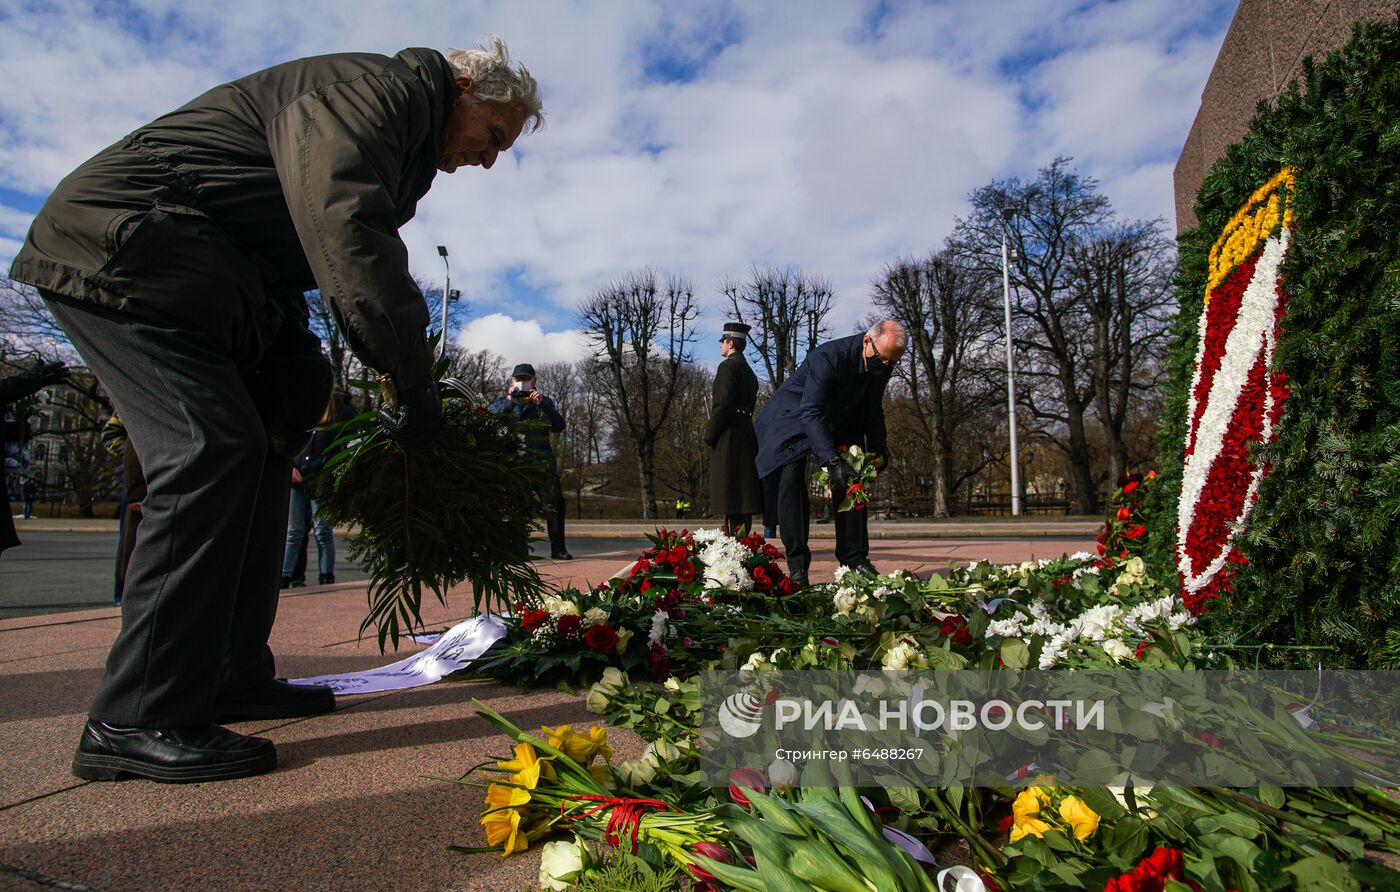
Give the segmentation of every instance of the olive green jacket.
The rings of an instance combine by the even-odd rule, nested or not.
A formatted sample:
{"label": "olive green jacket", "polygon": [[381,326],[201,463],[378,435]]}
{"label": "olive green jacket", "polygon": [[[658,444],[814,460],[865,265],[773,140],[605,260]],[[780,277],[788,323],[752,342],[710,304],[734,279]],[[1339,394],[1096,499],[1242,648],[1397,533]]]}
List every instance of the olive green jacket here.
{"label": "olive green jacket", "polygon": [[354,352],[369,366],[392,375],[401,389],[427,383],[432,357],[424,336],[428,318],[425,302],[409,271],[406,249],[398,234],[436,174],[437,146],[456,96],[452,69],[438,52],[408,48],[392,58],[373,54],[338,54],[287,62],[218,87],[127,136],[82,165],[57,186],[37,216],[11,269],[12,278],[53,292],[133,314],[203,328],[213,333],[235,356],[258,356],[285,313],[277,306],[319,286]]}

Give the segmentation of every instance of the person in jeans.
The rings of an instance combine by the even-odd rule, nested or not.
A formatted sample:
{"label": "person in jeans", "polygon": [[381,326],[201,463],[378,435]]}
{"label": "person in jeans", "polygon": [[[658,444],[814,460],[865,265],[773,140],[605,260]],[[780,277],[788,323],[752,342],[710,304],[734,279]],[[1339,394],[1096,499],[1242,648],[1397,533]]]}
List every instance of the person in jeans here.
{"label": "person in jeans", "polygon": [[[336,554],[332,526],[321,516],[317,501],[310,493],[314,481],[320,476],[326,460],[325,451],[338,436],[338,427],[315,431],[305,450],[293,460],[287,534],[280,589],[305,586],[303,561],[299,573],[297,566],[307,545],[307,522],[310,518],[318,551],[319,585],[333,584]],[[344,392],[337,392],[328,404],[317,427],[344,421],[350,417]]]}

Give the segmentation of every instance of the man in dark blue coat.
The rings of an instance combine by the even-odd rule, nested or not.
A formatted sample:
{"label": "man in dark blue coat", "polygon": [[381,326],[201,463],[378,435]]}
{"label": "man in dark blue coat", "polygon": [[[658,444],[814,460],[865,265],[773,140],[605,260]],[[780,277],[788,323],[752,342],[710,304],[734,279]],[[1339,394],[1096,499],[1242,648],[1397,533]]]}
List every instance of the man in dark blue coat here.
{"label": "man in dark blue coat", "polygon": [[[808,455],[831,472],[833,498],[839,501],[846,488],[848,467],[839,456],[838,445],[859,445],[889,461],[882,399],[893,368],[902,359],[908,338],[900,324],[886,319],[875,324],[866,334],[837,339],[811,350],[795,374],[785,380],[754,422],[759,445],[756,466],[761,477],[777,483],[779,527],[786,551],[790,578],[800,584],[807,584],[811,553],[807,543],[810,514],[808,490]],[[872,574],[865,512],[855,510],[836,514],[836,556],[841,565]]]}

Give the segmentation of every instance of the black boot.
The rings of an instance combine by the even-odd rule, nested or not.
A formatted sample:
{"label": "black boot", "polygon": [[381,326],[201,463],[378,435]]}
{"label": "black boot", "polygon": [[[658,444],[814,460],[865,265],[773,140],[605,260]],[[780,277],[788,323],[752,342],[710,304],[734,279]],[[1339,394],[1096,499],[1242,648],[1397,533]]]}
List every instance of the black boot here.
{"label": "black boot", "polygon": [[137,728],[119,727],[89,720],[72,762],[72,774],[85,780],[116,780],[124,776],[141,777],[164,783],[206,782],[253,776],[273,770],[277,764],[275,747],[269,739],[241,735],[216,725],[175,728]]}

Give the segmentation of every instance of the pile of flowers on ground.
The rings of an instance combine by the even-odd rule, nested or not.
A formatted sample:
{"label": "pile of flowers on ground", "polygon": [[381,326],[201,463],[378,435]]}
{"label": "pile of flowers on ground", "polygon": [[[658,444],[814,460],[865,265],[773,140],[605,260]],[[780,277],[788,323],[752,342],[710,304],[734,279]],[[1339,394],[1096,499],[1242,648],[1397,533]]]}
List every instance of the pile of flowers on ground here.
{"label": "pile of flowers on ground", "polygon": [[[550,836],[539,879],[545,889],[612,890],[981,890],[1272,890],[1400,888],[1400,800],[1377,788],[1153,787],[1124,771],[1107,787],[1072,785],[1035,763],[1024,764],[1001,787],[935,787],[892,764],[881,767],[880,787],[858,787],[842,763],[788,762],[734,769],[727,789],[708,785],[700,729],[702,670],[1030,669],[1171,670],[1177,674],[1232,666],[1229,650],[1205,639],[1175,580],[1154,577],[1142,557],[1142,499],[1155,474],[1121,479],[1098,551],[1008,565],[976,562],[922,578],[903,571],[868,576],[841,569],[832,583],[797,589],[781,573],[778,550],[757,536],[734,540],[714,530],[658,531],[646,552],[613,579],[590,590],[558,592],[517,608],[509,637],[470,670],[517,681],[597,680],[587,692],[587,708],[649,741],[642,757],[614,762],[602,730],[545,729],[529,736],[482,708],[515,742],[515,756],[487,767],[487,848],[509,854]],[[1229,766],[1256,758],[1228,725],[1183,729],[1170,702],[1145,706],[1146,734],[1179,737],[1230,776]],[[1320,747],[1353,742],[1344,728],[1319,729],[1296,703],[1286,710]],[[1336,748],[1337,758],[1355,763],[1356,753]]]}

